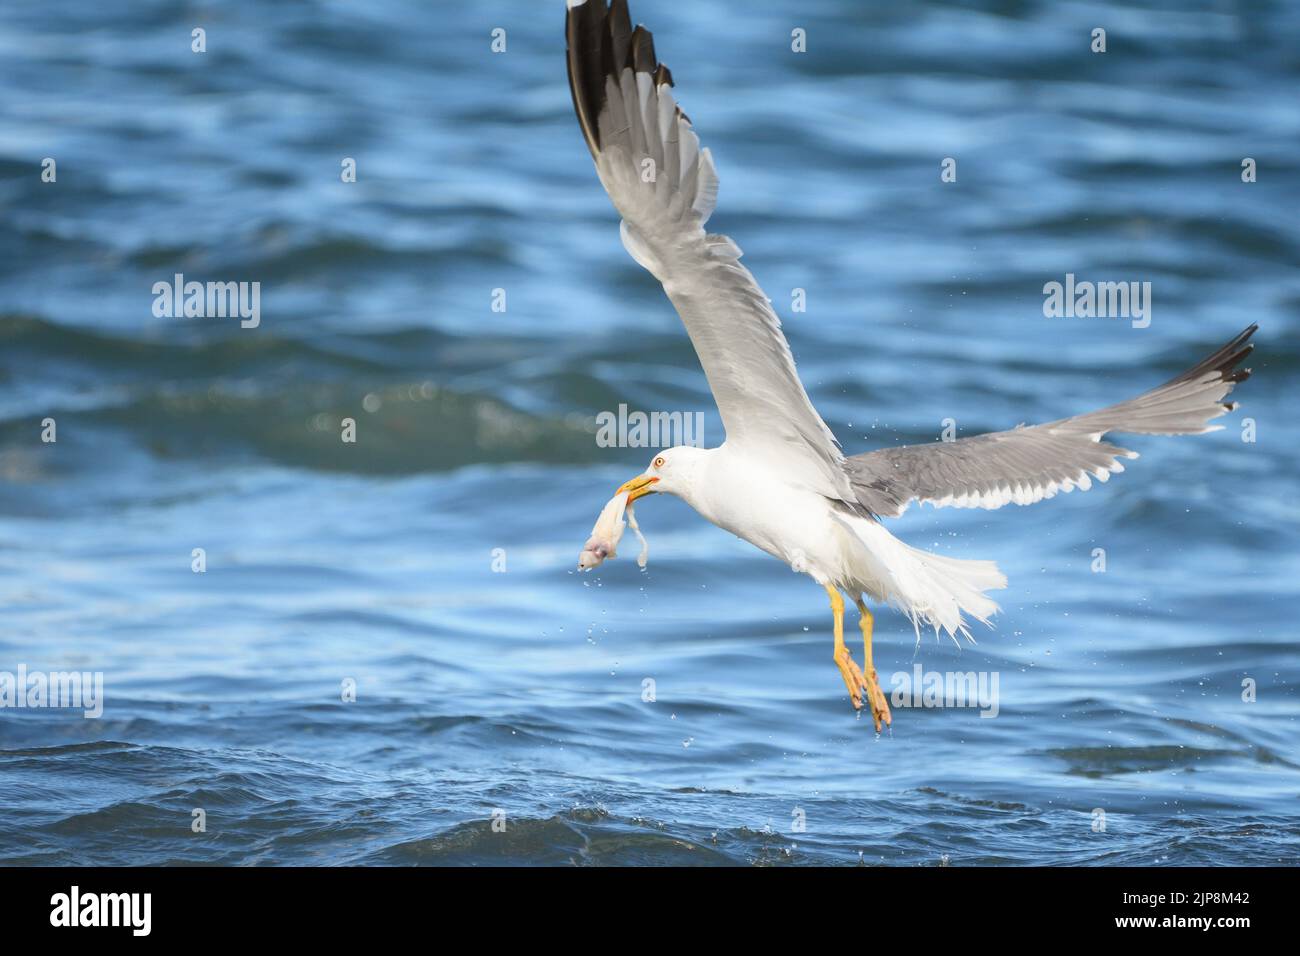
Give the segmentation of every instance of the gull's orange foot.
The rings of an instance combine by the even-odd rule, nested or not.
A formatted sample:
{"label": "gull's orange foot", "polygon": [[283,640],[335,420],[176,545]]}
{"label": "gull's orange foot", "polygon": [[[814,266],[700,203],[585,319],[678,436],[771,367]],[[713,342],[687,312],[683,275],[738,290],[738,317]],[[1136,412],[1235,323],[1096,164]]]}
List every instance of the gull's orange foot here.
{"label": "gull's orange foot", "polygon": [[866,682],[867,699],[871,707],[875,730],[880,733],[882,726],[882,721],[885,726],[892,726],[892,719],[886,698],[879,684],[875,668],[870,668]]}
{"label": "gull's orange foot", "polygon": [[842,647],[836,651],[834,659],[849,692],[851,701],[855,710],[862,710],[864,697],[869,698],[870,693],[869,686],[861,670],[853,659],[851,654],[846,647]]}

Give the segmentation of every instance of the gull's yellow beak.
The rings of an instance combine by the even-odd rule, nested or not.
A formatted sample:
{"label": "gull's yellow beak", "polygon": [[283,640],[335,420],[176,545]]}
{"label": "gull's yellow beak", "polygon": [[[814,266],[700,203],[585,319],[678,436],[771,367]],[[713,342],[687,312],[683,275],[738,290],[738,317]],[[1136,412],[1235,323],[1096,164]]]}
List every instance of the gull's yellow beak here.
{"label": "gull's yellow beak", "polygon": [[628,505],[641,497],[654,493],[653,484],[659,481],[659,477],[641,475],[626,482],[617,489],[616,494],[628,492]]}

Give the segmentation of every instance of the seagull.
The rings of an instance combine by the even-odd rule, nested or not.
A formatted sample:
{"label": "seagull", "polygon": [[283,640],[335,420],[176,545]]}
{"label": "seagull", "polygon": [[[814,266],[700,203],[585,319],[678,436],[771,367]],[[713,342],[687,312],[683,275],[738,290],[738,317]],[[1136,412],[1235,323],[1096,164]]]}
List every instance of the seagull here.
{"label": "seagull", "polygon": [[[726,438],[717,448],[682,446],[659,451],[646,470],[617,489],[629,503],[653,493],[676,495],[706,519],[812,578],[828,596],[833,617],[834,659],[855,710],[869,706],[876,732],[893,721],[872,658],[873,617],[864,598],[908,615],[919,638],[921,624],[970,639],[966,616],[986,624],[1000,608],[985,592],[1005,587],[1006,579],[993,561],[957,559],[913,548],[889,533],[882,520],[900,516],[914,500],[939,507],[996,509],[1008,504],[1027,505],[1107,479],[1137,453],[1102,440],[1109,433],[1179,435],[1219,430],[1208,422],[1237,408],[1223,398],[1251,373],[1239,365],[1252,349],[1253,324],[1203,361],[1159,387],[1115,405],[1056,421],[937,443],[883,448],[848,458],[808,398],[777,316],[731,238],[706,232],[720,186],[713,160],[675,99],[672,72],[657,61],[652,34],[640,25],[633,29],[626,0],[567,0],[567,64],[574,109],[601,182],[621,219],[620,236],[627,253],[659,281],[685,326],[719,411]],[[855,602],[865,649],[861,668],[844,641],[845,595]]]}

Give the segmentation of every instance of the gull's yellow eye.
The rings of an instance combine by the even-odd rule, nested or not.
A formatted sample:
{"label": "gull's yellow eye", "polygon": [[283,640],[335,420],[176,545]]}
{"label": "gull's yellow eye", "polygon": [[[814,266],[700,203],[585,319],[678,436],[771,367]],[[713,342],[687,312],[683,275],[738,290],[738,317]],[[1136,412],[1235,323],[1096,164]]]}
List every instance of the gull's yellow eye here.
{"label": "gull's yellow eye", "polygon": [[665,463],[665,459],[663,456],[659,456],[654,460],[653,465],[657,468],[661,468]]}

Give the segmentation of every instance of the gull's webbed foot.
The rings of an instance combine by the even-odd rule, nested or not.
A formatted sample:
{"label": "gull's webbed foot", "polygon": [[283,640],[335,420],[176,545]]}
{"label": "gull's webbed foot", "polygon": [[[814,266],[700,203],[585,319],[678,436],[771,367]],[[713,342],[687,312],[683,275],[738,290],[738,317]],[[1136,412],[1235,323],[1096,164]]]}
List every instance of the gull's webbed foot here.
{"label": "gull's webbed foot", "polygon": [[848,690],[854,710],[862,710],[864,701],[870,705],[875,731],[880,732],[883,726],[891,725],[891,716],[886,699],[879,685],[871,654],[872,617],[860,598],[856,602],[861,613],[860,624],[864,637],[864,653],[865,671],[856,664],[843,639],[843,621],[844,607],[843,600],[838,590],[830,586],[825,586],[833,611],[835,644],[834,659]]}
{"label": "gull's webbed foot", "polygon": [[863,674],[846,646],[842,646],[836,649],[834,659],[848,690],[852,704],[855,710],[862,710],[864,698],[869,700],[869,687]]}
{"label": "gull's webbed foot", "polygon": [[885,695],[880,687],[875,669],[871,668],[865,676],[868,703],[869,701],[876,732],[880,732],[882,728],[882,721],[885,726],[892,726],[892,718]]}
{"label": "gull's webbed foot", "polygon": [[892,726],[892,718],[885,695],[880,687],[872,655],[873,617],[862,599],[858,598],[856,602],[860,615],[859,625],[863,635],[865,672],[866,696],[871,708],[876,731],[880,732],[882,728],[882,721],[885,726]]}

